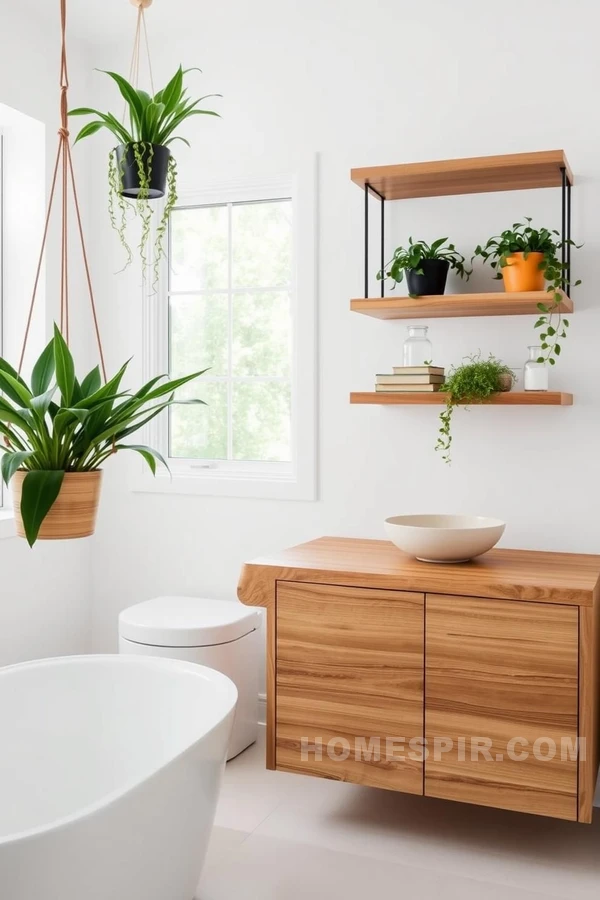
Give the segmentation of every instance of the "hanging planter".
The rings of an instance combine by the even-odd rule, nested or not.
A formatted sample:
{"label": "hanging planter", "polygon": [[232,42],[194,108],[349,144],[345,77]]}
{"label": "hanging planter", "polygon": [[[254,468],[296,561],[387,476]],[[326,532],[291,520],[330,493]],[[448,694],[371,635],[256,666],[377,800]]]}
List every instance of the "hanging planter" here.
{"label": "hanging planter", "polygon": [[[12,485],[18,534],[27,538],[31,546],[38,540],[81,538],[93,534],[101,484],[101,465],[114,454],[123,450],[131,450],[141,455],[155,475],[157,462],[166,465],[162,455],[151,447],[124,442],[162,411],[176,403],[175,390],[203,373],[199,372],[173,380],[162,381],[166,376],[155,377],[136,392],[125,391],[121,385],[129,363],[124,364],[116,375],[103,385],[98,365],[80,381],[76,376],[72,355],[59,329],[56,325],[53,337],[34,366],[30,386],[5,360],[0,358],[0,388],[5,395],[0,401],[0,433],[5,437],[0,468],[4,483]],[[189,400],[185,403],[203,403],[199,400]]]}
{"label": "hanging planter", "polygon": [[163,197],[166,191],[169,162],[171,154],[169,148],[153,144],[130,144],[121,144],[115,149],[117,169],[120,174],[121,186],[120,192],[121,196],[131,199],[137,199],[141,198],[156,199]]}
{"label": "hanging planter", "polygon": [[[159,452],[148,446],[127,443],[127,439],[176,402],[174,391],[204,373],[199,372],[173,380],[164,375],[154,377],[134,393],[121,385],[128,367],[127,361],[110,380],[107,376],[70,148],[67,114],[68,79],[66,45],[66,0],[60,0],[62,37],[60,90],[61,94],[61,121],[58,146],[43,236],[18,369],[0,357],[0,472],[5,485],[12,484],[17,531],[32,546],[38,540],[68,539],[86,537],[94,532],[102,476],[100,467],[115,453],[126,450],[140,454],[155,475],[157,462],[167,465]],[[55,324],[52,338],[33,367],[29,383],[21,376],[40,277],[59,172],[62,171],[62,221],[61,236],[60,327]],[[71,188],[100,361],[84,378],[78,378],[69,345],[68,231],[67,224],[69,188]],[[200,399],[185,403],[204,403]]]}
{"label": "hanging planter", "polygon": [[[37,536],[37,540],[50,540],[73,539],[88,537],[94,533],[100,497],[102,474],[101,470],[86,472],[63,472],[63,478],[58,495],[39,528]],[[21,537],[27,537],[31,532],[30,521],[26,528],[21,511],[23,484],[28,475],[27,470],[18,470],[12,478],[12,494],[17,533]],[[28,517],[27,508],[24,515]]]}
{"label": "hanging planter", "polygon": [[131,207],[141,220],[142,230],[140,253],[145,275],[150,254],[149,243],[151,239],[152,201],[165,196],[159,222],[156,226],[153,253],[153,283],[157,282],[160,262],[164,254],[164,243],[169,217],[177,199],[177,163],[168,146],[178,140],[190,145],[184,137],[177,133],[182,125],[194,116],[219,116],[216,111],[197,108],[204,99],[222,95],[212,94],[190,101],[183,83],[185,74],[191,70],[183,70],[181,65],[166,87],[152,96],[136,87],[116,72],[105,72],[116,83],[125,102],[129,127],[121,123],[114,115],[86,107],[69,111],[70,116],[95,116],[94,120],[86,124],[78,134],[75,143],[106,127],[120,143],[109,153],[109,213],[111,222],[127,255],[126,266],[132,261],[133,255],[127,236],[128,212]]}

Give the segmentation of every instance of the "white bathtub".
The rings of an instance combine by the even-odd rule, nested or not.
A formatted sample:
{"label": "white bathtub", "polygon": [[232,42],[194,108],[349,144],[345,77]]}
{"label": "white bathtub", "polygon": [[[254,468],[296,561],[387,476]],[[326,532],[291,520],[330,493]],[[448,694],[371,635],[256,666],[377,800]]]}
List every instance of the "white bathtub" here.
{"label": "white bathtub", "polygon": [[37,661],[0,669],[0,899],[5,900],[193,900],[213,822],[237,694],[234,683],[218,672],[182,661],[121,656],[82,656]]}

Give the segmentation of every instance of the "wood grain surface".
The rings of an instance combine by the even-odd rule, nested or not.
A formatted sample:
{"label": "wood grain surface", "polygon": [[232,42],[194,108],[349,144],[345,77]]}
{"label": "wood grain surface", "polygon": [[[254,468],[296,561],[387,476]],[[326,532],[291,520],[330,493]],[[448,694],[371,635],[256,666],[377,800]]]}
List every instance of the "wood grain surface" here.
{"label": "wood grain surface", "polygon": [[[578,818],[577,758],[561,758],[561,741],[570,741],[576,746],[578,719],[578,610],[570,607],[478,599],[465,597],[427,595],[426,604],[425,728],[430,754],[425,765],[425,795],[573,820]],[[473,736],[492,739],[491,759],[472,758],[470,740]],[[533,750],[536,740],[543,738],[555,742],[558,749],[555,759],[536,759]],[[435,759],[428,743],[441,736],[453,740],[454,748]],[[528,749],[527,760],[509,759],[509,742],[516,737],[528,742],[515,748],[518,753]],[[460,758],[458,737],[467,738],[465,759]],[[540,751],[549,754],[545,744]]]}
{"label": "wood grain surface", "polygon": [[551,150],[480,157],[357,168],[351,169],[351,180],[362,188],[367,182],[388,200],[552,187],[559,187],[562,182],[561,167],[565,166],[569,180],[573,184],[573,175],[563,150]]}
{"label": "wood grain surface", "polygon": [[261,558],[243,566],[237,594],[246,605],[268,606],[275,601],[275,580],[327,583],[396,590],[453,594],[573,605],[590,606],[600,598],[600,556],[596,555],[505,549],[495,549],[465,564],[431,564],[418,561],[399,550],[389,541],[336,537],[324,537]]}
{"label": "wood grain surface", "polygon": [[[60,493],[40,527],[38,540],[57,540],[83,538],[94,534],[101,489],[102,470],[90,471],[92,472],[65,473]],[[17,535],[26,537],[20,513],[20,502],[23,482],[27,473],[23,471],[17,471],[11,482]]]}
{"label": "wood grain surface", "polygon": [[[359,298],[351,300],[351,310],[362,314],[381,319],[397,319],[498,316],[521,315],[539,315],[538,303],[548,304],[549,296],[547,291],[515,293],[497,292],[421,296],[414,298],[405,296],[378,298]],[[560,312],[573,313],[573,302],[564,292],[560,291],[563,298],[560,307]]]}
{"label": "wood grain surface", "polygon": [[[419,794],[423,791],[423,762],[409,758],[408,742],[423,735],[423,594],[316,585],[279,583],[277,593],[277,722],[276,755],[277,768]],[[337,758],[350,748],[350,755],[344,760],[329,757],[327,743],[338,737],[342,742],[332,747],[332,755]],[[302,737],[317,751],[302,759],[301,746]],[[379,752],[368,758],[366,753],[373,737],[379,741]],[[398,744],[385,743],[388,738],[398,739]]]}
{"label": "wood grain surface", "polygon": [[[573,406],[573,397],[571,393],[551,391],[510,391],[495,394],[483,402],[470,404],[465,403],[461,406],[492,406]],[[433,393],[421,392],[351,392],[350,397],[350,403],[357,405],[428,405],[439,406],[446,403],[446,395],[442,391]]]}

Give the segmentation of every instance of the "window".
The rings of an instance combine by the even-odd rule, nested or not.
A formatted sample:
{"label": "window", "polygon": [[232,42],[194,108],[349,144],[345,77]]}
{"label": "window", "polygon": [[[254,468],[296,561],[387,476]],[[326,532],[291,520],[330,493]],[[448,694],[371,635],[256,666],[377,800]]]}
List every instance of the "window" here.
{"label": "window", "polygon": [[147,438],[168,457],[173,479],[143,477],[140,489],[297,499],[315,498],[315,347],[314,326],[315,280],[314,165],[298,176],[248,180],[182,196],[170,217],[168,259],[157,298],[146,298],[147,376],[168,370],[173,378],[210,366],[205,376],[179,390],[179,400],[201,398],[207,405],[178,405],[158,419]]}
{"label": "window", "polygon": [[213,205],[177,207],[171,215],[169,291],[169,369],[173,378],[210,365],[201,383],[192,383],[182,390],[182,396],[201,396],[209,407],[177,406],[171,411],[169,427],[169,457],[200,460],[217,467],[228,461],[252,470],[252,463],[278,463],[277,468],[289,470],[291,459],[291,404],[293,256],[292,203],[290,197]]}

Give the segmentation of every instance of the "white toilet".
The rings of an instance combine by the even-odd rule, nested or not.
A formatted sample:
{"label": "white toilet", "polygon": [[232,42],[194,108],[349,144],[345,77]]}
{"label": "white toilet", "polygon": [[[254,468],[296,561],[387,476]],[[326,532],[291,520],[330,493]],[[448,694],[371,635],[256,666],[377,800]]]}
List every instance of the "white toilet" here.
{"label": "white toilet", "polygon": [[238,690],[238,698],[233,729],[229,745],[227,759],[232,759],[257,739],[258,705],[261,614],[259,610],[246,607],[236,601],[221,601],[194,597],[164,596],[151,599],[124,610],[119,617],[119,653],[173,658],[201,664],[222,672],[234,682]]}

